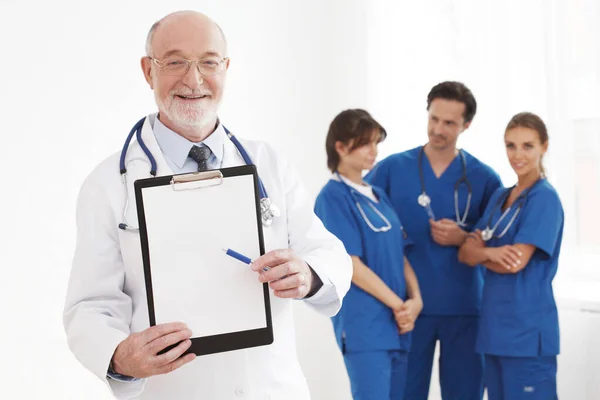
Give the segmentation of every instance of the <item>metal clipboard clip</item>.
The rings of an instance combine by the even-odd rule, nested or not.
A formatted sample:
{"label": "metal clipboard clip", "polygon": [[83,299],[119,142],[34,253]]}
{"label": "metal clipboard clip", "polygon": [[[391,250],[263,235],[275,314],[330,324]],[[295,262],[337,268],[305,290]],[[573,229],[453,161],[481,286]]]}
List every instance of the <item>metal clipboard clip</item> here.
{"label": "metal clipboard clip", "polygon": [[173,191],[189,190],[213,186],[222,185],[224,177],[220,170],[210,170],[212,171],[193,172],[193,173],[177,175],[173,176],[170,182],[171,187]]}

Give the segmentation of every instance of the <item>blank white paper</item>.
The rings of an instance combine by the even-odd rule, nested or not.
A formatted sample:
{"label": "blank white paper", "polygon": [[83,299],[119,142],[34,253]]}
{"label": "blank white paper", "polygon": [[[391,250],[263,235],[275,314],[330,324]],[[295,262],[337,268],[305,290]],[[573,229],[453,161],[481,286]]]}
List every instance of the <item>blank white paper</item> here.
{"label": "blank white paper", "polygon": [[250,266],[228,256],[221,249],[230,248],[254,259],[260,257],[253,175],[226,177],[220,185],[176,191],[169,185],[146,188],[142,190],[148,239],[155,315],[157,324],[178,321],[184,322],[192,331],[192,338],[254,329],[265,328],[266,322],[263,286],[258,280],[258,273],[251,271]]}

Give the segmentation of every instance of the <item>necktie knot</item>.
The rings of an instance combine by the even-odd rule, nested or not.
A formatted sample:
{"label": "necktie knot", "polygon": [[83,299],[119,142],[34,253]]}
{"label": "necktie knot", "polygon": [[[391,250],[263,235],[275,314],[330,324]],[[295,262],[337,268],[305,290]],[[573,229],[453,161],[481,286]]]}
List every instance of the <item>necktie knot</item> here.
{"label": "necktie knot", "polygon": [[194,145],[191,149],[188,156],[198,163],[198,171],[203,171],[207,169],[207,161],[211,155],[211,151],[208,147],[204,146],[198,146]]}

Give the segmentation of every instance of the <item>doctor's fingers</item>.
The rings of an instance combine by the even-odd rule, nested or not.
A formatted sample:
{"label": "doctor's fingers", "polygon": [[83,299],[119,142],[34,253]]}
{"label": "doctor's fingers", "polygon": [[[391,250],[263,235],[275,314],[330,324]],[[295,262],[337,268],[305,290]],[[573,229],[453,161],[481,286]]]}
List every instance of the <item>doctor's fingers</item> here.
{"label": "doctor's fingers", "polygon": [[459,231],[460,229],[456,223],[455,222],[451,222],[449,223],[438,223],[438,225],[432,225],[431,230],[432,228],[432,232],[436,232],[440,234],[442,234],[449,235]]}
{"label": "doctor's fingers", "polygon": [[308,280],[306,276],[302,273],[294,273],[296,274],[289,275],[283,278],[269,283],[270,288],[275,291],[282,291],[290,289],[294,289],[303,286],[308,286]]}
{"label": "doctor's fingers", "polygon": [[455,221],[445,218],[443,218],[438,220],[434,220],[430,219],[429,221],[432,228],[433,227],[441,229],[450,229],[458,227],[458,226]]}
{"label": "doctor's fingers", "polygon": [[435,232],[432,231],[432,237],[434,241],[438,244],[443,245],[448,245],[449,243],[449,236],[447,233],[443,233]]}
{"label": "doctor's fingers", "polygon": [[[175,360],[161,367],[156,369],[156,373],[154,375],[164,374],[169,373],[175,370],[192,361],[196,358],[196,354],[191,353],[181,357],[177,356]],[[184,349],[180,354],[183,353]]]}
{"label": "doctor's fingers", "polygon": [[431,219],[429,219],[430,227],[433,229],[440,229],[442,224],[438,221]]}
{"label": "doctor's fingers", "polygon": [[438,221],[438,226],[447,229],[454,229],[459,228],[456,222],[456,221],[447,218],[443,218]]}
{"label": "doctor's fingers", "polygon": [[520,252],[515,248],[511,246],[504,246],[500,248],[504,260],[508,261],[512,266],[516,266],[520,264],[521,263],[520,256]]}
{"label": "doctor's fingers", "polygon": [[506,255],[506,254],[501,253],[496,257],[492,260],[492,261],[497,263],[509,270],[514,269],[517,265],[517,263],[511,258]]}
{"label": "doctor's fingers", "polygon": [[395,313],[395,318],[398,323],[407,323],[414,322],[415,318],[412,313],[408,310],[404,310],[399,312]]}
{"label": "doctor's fingers", "polygon": [[281,279],[287,276],[293,275],[303,271],[303,261],[290,261],[272,267],[267,271],[259,273],[259,282],[271,282],[276,280]]}
{"label": "doctor's fingers", "polygon": [[477,230],[477,231],[469,233],[467,237],[467,240],[471,240],[476,245],[480,247],[485,247],[485,241],[483,241],[480,230]]}
{"label": "doctor's fingers", "polygon": [[136,335],[138,340],[140,340],[142,345],[145,345],[163,336],[173,333],[188,330],[187,326],[183,323],[179,322],[169,323],[159,324],[151,327],[137,334]]}
{"label": "doctor's fingers", "polygon": [[176,346],[168,351],[164,353],[153,358],[152,363],[154,368],[162,372],[156,372],[159,373],[165,373],[161,371],[165,369],[167,370],[164,372],[169,372],[175,369],[180,359],[184,359],[184,364],[192,360],[196,357],[194,353],[187,354],[183,357],[180,356],[191,347],[191,340],[184,340]]}
{"label": "doctor's fingers", "polygon": [[153,355],[155,355],[162,350],[170,346],[190,338],[192,334],[192,330],[186,329],[185,330],[174,332],[160,337],[145,345],[145,350],[149,351]]}
{"label": "doctor's fingers", "polygon": [[414,328],[414,323],[405,323],[399,325],[399,330],[401,334],[405,334],[413,330]]}
{"label": "doctor's fingers", "polygon": [[442,234],[440,233],[447,233],[451,232],[453,228],[451,226],[438,222],[434,222],[430,225],[431,227],[431,231]]}
{"label": "doctor's fingers", "polygon": [[302,285],[292,289],[282,290],[277,290],[273,292],[274,296],[281,298],[300,299],[304,298],[309,292],[309,286]]}
{"label": "doctor's fingers", "polygon": [[264,267],[268,267],[273,268],[279,265],[293,260],[296,258],[293,251],[289,249],[280,249],[278,250],[274,250],[266,253],[252,262],[251,267],[254,271],[261,271]]}

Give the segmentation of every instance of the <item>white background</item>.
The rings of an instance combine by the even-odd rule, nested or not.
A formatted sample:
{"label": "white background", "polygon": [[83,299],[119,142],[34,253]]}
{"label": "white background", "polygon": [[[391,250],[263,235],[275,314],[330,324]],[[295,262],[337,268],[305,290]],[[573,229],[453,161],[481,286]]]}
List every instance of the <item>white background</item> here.
{"label": "white background", "polygon": [[[221,118],[238,136],[268,141],[296,166],[311,194],[316,195],[328,177],[323,145],[329,122],[343,108],[366,107],[386,128],[390,137],[380,148],[382,156],[423,144],[426,138],[426,92],[441,80],[462,80],[475,92],[480,110],[459,144],[494,167],[508,186],[514,180],[502,148],[502,131],[512,114],[529,109],[545,118],[550,131],[550,150],[546,162],[551,181],[559,190],[567,217],[562,261],[555,285],[560,307],[563,353],[559,358],[559,396],[568,399],[592,399],[600,397],[600,388],[591,379],[600,372],[598,344],[600,283],[599,236],[595,230],[600,218],[594,207],[600,200],[600,30],[600,7],[595,0],[478,0],[440,0],[420,2],[342,0],[266,1],[105,1],[101,2],[0,0],[0,109],[3,149],[0,165],[4,174],[1,215],[2,222],[0,300],[3,307],[0,340],[4,348],[0,374],[0,399],[109,399],[107,390],[75,360],[67,348],[61,318],[75,236],[74,213],[75,200],[82,181],[96,164],[120,148],[127,132],[136,121],[156,108],[139,66],[147,31],[154,21],[177,9],[193,9],[205,12],[220,24],[228,37],[231,62]],[[315,399],[349,399],[348,382],[328,321],[299,304],[297,308],[298,352]],[[434,384],[430,398],[439,399],[439,391]]]}

